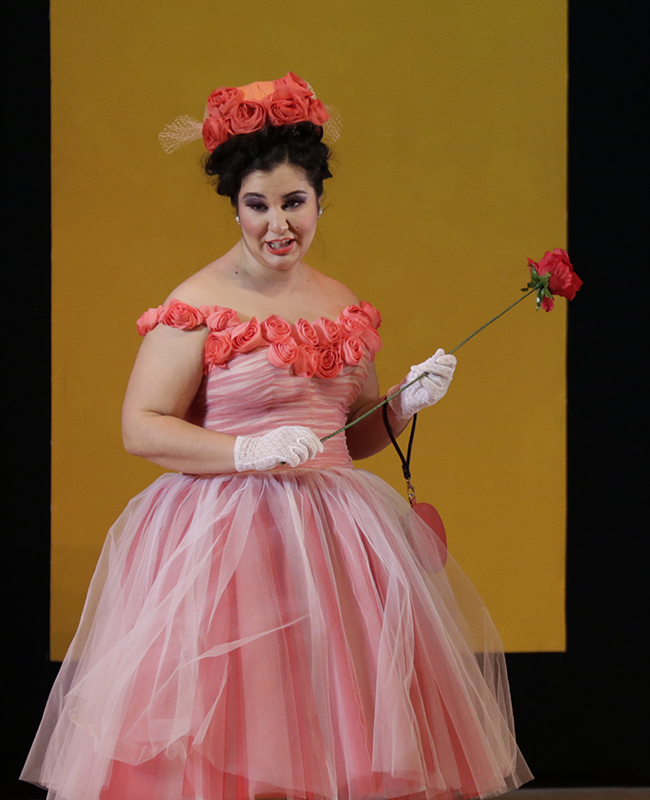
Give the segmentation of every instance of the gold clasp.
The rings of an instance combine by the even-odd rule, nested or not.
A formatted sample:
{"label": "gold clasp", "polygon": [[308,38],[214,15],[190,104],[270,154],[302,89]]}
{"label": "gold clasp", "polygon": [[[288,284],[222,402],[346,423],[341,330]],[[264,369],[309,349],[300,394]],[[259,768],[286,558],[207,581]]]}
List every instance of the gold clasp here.
{"label": "gold clasp", "polygon": [[407,481],[407,493],[408,499],[411,505],[417,502],[415,490],[411,482],[410,477]]}

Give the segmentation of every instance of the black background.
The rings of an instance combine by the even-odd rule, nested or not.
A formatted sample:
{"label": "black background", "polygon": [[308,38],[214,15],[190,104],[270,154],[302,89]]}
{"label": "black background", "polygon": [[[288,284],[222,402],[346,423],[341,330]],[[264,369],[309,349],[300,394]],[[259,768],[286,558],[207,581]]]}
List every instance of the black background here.
{"label": "black background", "polygon": [[[647,730],[650,620],[648,594],[648,527],[642,507],[647,499],[645,425],[647,364],[640,340],[646,317],[648,212],[646,168],[647,116],[641,56],[648,54],[644,4],[574,1],[569,11],[569,253],[585,285],[569,308],[568,381],[568,464],[567,653],[508,654],[508,660],[519,743],[537,779],[532,786],[650,785],[650,741]],[[3,409],[5,486],[2,562],[5,620],[2,627],[3,713],[3,798],[43,797],[44,792],[16,781],[58,665],[48,662],[49,567],[50,317],[49,47],[48,3],[31,0],[6,3],[3,45],[10,66],[4,77],[5,145],[2,162],[5,203],[4,266],[4,373]],[[544,475],[531,476],[531,504],[544,509]],[[544,404],[543,397],[531,413],[543,432]]]}

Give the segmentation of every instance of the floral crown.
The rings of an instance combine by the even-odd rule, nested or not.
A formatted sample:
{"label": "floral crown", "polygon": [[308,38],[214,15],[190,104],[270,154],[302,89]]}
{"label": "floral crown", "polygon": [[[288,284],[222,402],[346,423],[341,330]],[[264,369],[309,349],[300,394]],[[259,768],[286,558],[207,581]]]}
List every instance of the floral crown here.
{"label": "floral crown", "polygon": [[169,153],[189,142],[203,138],[206,149],[210,152],[235,134],[256,132],[267,125],[279,126],[309,121],[324,128],[327,141],[334,142],[340,133],[340,123],[335,109],[328,108],[316,97],[312,88],[308,83],[290,71],[285,77],[271,81],[261,81],[238,87],[221,87],[212,92],[208,97],[203,123],[188,116],[180,116],[173,123],[166,125],[158,136],[164,150]]}

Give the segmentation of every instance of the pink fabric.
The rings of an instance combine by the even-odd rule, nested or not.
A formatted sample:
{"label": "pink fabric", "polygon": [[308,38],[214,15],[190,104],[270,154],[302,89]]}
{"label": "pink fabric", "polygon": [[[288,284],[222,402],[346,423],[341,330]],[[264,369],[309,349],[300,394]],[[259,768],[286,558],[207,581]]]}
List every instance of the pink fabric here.
{"label": "pink fabric", "polygon": [[[437,539],[401,497],[375,475],[352,467],[343,435],[327,441],[324,452],[300,468],[213,476],[167,473],[132,500],[110,532],[93,579],[79,630],[61,669],[22,777],[49,788],[49,800],[246,800],[283,797],[300,800],[436,799],[485,797],[511,790],[531,777],[515,744],[504,660],[499,639],[478,596]],[[344,365],[334,379],[305,378],[271,364],[262,348],[234,355],[227,368],[207,374],[187,418],[194,423],[225,432],[259,434],[283,424],[309,425],[321,436],[341,426],[368,373],[370,354],[365,350],[358,366]]]}

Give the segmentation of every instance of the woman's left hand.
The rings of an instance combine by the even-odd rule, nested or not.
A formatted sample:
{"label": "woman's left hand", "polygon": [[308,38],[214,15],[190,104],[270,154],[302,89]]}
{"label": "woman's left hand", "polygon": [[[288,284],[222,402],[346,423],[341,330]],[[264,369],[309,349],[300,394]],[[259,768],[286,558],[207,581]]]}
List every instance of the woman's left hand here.
{"label": "woman's left hand", "polygon": [[423,373],[428,373],[425,377],[413,384],[387,403],[395,416],[401,419],[407,419],[423,409],[438,402],[446,393],[453,376],[457,361],[454,355],[446,354],[443,349],[438,349],[434,355],[420,364],[412,366],[407,376],[401,384],[390,389],[387,394],[389,396],[395,393],[401,386],[410,382]]}

